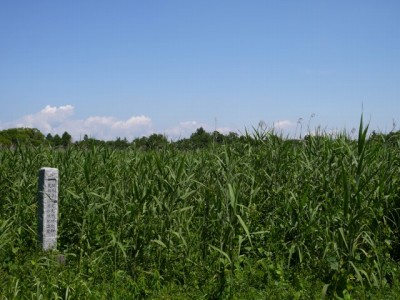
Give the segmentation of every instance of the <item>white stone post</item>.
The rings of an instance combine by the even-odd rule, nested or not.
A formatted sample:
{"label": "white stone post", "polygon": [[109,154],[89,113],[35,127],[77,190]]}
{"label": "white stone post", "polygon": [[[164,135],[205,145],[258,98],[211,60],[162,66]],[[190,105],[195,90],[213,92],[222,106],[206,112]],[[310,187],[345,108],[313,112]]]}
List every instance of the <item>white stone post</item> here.
{"label": "white stone post", "polygon": [[46,251],[49,250],[56,249],[57,241],[57,232],[58,210],[58,195],[59,173],[57,168],[41,168],[39,171],[38,200],[38,236],[42,249]]}

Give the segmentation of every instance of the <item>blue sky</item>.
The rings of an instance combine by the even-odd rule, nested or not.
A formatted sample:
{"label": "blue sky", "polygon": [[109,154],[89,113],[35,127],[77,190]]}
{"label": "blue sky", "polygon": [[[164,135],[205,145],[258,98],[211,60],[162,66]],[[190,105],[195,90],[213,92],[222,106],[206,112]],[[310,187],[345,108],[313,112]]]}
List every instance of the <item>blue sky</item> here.
{"label": "blue sky", "polygon": [[165,133],[171,138],[186,136],[201,126],[211,131],[216,127],[220,132],[238,131],[257,126],[261,120],[270,128],[274,127],[294,136],[299,118],[303,119],[303,130],[310,124],[311,130],[319,125],[327,131],[357,128],[362,111],[372,130],[389,131],[400,121],[400,1],[265,1],[9,1],[0,2],[0,129],[20,126],[37,127],[45,133],[62,133],[67,129],[77,140],[86,133],[94,137],[108,139],[125,136],[129,138],[154,133]]}

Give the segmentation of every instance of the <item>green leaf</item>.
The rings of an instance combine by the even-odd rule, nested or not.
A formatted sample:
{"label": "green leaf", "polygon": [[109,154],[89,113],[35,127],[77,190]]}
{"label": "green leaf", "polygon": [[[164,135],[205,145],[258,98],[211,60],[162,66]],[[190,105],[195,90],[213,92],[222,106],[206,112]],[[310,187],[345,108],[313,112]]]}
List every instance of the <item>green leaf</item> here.
{"label": "green leaf", "polygon": [[236,215],[240,223],[246,234],[247,238],[248,238],[251,245],[252,246],[253,246],[252,243],[250,233],[247,226],[243,220],[240,215],[236,214],[238,215]]}
{"label": "green leaf", "polygon": [[164,243],[160,240],[156,239],[157,240],[152,240],[152,242],[153,242],[163,247],[163,248],[167,248],[168,247],[164,244],[166,243]]}
{"label": "green leaf", "polygon": [[214,246],[209,244],[210,247],[218,252],[224,256],[229,261],[230,265],[232,262],[228,254],[222,250],[217,248]]}

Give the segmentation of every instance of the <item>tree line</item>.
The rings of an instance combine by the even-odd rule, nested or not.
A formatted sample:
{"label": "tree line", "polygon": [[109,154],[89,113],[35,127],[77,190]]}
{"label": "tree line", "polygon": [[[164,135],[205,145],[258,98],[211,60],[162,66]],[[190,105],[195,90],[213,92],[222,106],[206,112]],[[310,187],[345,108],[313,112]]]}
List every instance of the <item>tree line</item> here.
{"label": "tree line", "polygon": [[[116,149],[121,149],[132,148],[144,150],[157,150],[172,146],[181,150],[190,150],[203,149],[214,145],[240,143],[244,142],[257,143],[268,138],[283,139],[283,137],[266,131],[255,131],[254,134],[239,135],[233,131],[227,134],[223,134],[217,131],[207,132],[204,128],[200,127],[188,138],[184,138],[174,141],[170,140],[164,135],[155,133],[148,136],[139,137],[129,141],[125,138],[118,137],[114,140],[105,141],[90,137],[86,133],[81,141],[73,141],[72,137],[66,130],[62,135],[56,134],[50,134],[45,135],[35,128],[13,128],[0,131],[0,147],[14,147],[18,145],[25,145],[38,146],[43,145],[58,148],[66,148],[72,145],[84,147],[95,146],[109,146]],[[387,134],[373,132],[369,135],[369,141],[374,142],[388,144],[392,146],[400,146],[400,131],[393,131]],[[327,138],[327,136],[321,135],[313,138],[313,140]],[[288,142],[298,143],[302,140],[291,139],[287,139]],[[308,142],[312,136],[306,135],[302,141]]]}
{"label": "tree line", "polygon": [[155,133],[148,136],[139,137],[129,141],[125,138],[118,137],[114,140],[106,141],[90,137],[86,133],[81,141],[73,141],[72,137],[66,130],[62,135],[49,133],[46,136],[36,128],[13,128],[0,131],[0,146],[5,147],[12,147],[18,144],[30,145],[34,146],[45,145],[55,147],[65,148],[71,145],[86,146],[110,146],[114,148],[121,149],[132,147],[145,150],[155,150],[164,148],[168,145],[172,145],[180,149],[191,150],[205,148],[215,144],[228,144],[236,142],[244,138],[231,131],[227,134],[223,134],[217,131],[211,132],[207,132],[204,128],[200,127],[195,132],[191,134],[189,138],[184,138],[174,141],[170,140],[164,135]]}

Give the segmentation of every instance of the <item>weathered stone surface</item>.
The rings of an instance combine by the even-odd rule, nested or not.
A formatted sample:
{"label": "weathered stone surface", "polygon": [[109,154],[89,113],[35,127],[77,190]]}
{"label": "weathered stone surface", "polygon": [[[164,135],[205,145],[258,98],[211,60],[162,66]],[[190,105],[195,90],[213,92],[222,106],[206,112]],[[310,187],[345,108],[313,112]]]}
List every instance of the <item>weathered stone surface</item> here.
{"label": "weathered stone surface", "polygon": [[58,196],[59,174],[58,169],[54,168],[41,168],[39,171],[38,202],[38,237],[43,250],[47,250],[56,249],[57,241],[58,204]]}

